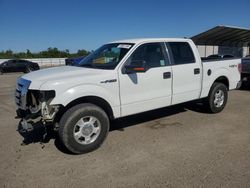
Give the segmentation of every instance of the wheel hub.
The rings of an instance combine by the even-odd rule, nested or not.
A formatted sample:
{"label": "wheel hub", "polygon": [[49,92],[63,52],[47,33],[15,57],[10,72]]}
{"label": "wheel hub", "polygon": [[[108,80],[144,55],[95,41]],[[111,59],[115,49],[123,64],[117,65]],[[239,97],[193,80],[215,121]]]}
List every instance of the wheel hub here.
{"label": "wheel hub", "polygon": [[86,136],[90,135],[93,131],[94,129],[92,125],[91,124],[88,124],[84,125],[81,131],[84,136]]}
{"label": "wheel hub", "polygon": [[82,118],[75,124],[73,132],[74,139],[80,144],[86,145],[94,142],[98,137],[100,135],[101,127],[100,121],[95,117],[93,116],[87,116]]}
{"label": "wheel hub", "polygon": [[221,107],[224,103],[224,92],[222,90],[218,90],[215,94],[214,104],[217,108]]}

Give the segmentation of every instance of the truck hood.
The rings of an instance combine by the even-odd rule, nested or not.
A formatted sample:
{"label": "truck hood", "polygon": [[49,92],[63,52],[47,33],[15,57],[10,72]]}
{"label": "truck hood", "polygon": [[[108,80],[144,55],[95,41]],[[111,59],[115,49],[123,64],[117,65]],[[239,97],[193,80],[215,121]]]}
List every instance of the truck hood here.
{"label": "truck hood", "polygon": [[[49,82],[51,84],[56,85],[65,83],[65,84],[69,81],[74,82],[77,84],[81,84],[85,82],[85,83],[92,82],[96,80],[97,81],[96,77],[99,77],[104,74],[108,74],[106,73],[111,71],[109,70],[87,68],[71,66],[62,66],[60,67],[49,68],[45,69],[36,71],[23,75],[22,78],[31,81],[30,89],[40,89],[42,85]],[[92,78],[94,77],[95,79]]]}

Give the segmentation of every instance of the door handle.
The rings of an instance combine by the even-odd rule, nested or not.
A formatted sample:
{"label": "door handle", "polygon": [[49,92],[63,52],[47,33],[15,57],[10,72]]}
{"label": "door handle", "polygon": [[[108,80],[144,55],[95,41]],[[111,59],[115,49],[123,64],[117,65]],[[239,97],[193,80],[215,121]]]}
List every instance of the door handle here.
{"label": "door handle", "polygon": [[163,75],[163,79],[167,79],[171,78],[171,72],[164,72]]}
{"label": "door handle", "polygon": [[195,68],[194,70],[194,74],[200,74],[200,68]]}

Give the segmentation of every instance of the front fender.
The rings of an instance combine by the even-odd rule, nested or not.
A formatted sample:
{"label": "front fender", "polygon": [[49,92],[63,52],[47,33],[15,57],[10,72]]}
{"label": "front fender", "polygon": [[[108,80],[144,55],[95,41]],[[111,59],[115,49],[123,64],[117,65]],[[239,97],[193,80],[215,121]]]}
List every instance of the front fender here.
{"label": "front fender", "polygon": [[116,92],[107,89],[100,86],[94,85],[80,85],[68,89],[63,92],[57,93],[56,91],[56,97],[51,101],[50,105],[60,104],[64,106],[65,106],[74,100],[82,97],[89,96],[94,96],[102,98],[108,102],[111,106],[112,107],[116,107],[120,105],[119,99],[119,95],[118,91]]}

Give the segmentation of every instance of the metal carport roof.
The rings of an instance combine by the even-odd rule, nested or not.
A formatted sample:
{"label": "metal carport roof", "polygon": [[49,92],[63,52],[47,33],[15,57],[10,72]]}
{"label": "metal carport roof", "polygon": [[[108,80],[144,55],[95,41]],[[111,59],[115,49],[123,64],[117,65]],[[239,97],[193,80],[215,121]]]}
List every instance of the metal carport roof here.
{"label": "metal carport roof", "polygon": [[244,28],[235,27],[227,26],[217,26],[197,35],[190,38],[194,41],[195,45],[203,45],[222,46],[239,46],[237,47],[243,46],[247,46],[250,42],[250,29]]}

